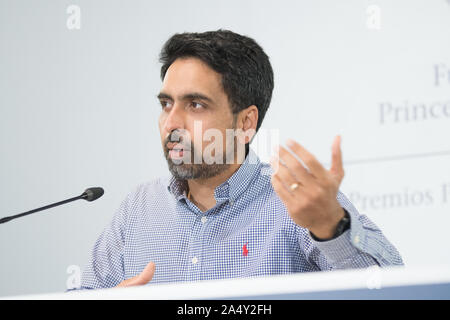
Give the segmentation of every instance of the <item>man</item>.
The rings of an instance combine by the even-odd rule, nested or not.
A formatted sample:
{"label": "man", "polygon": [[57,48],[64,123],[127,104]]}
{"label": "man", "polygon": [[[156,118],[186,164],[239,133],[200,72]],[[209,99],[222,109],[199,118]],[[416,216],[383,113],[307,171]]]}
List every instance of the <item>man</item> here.
{"label": "man", "polygon": [[273,72],[267,55],[253,39],[229,31],[220,30],[213,32],[176,34],[167,41],[160,54],[162,87],[158,96],[161,107],[159,126],[164,154],[172,176],[157,179],[138,186],[122,203],[111,223],[103,232],[94,245],[91,260],[83,272],[81,289],[139,285],[176,281],[187,281],[268,275],[349,268],[361,268],[373,265],[386,266],[403,264],[401,257],[394,247],[383,235],[379,228],[357,210],[338,189],[344,175],[339,136],[333,143],[331,168],[327,171],[300,143],[290,140],[287,148],[281,147],[270,165],[261,162],[249,145],[260,126],[270,103],[273,89]]}

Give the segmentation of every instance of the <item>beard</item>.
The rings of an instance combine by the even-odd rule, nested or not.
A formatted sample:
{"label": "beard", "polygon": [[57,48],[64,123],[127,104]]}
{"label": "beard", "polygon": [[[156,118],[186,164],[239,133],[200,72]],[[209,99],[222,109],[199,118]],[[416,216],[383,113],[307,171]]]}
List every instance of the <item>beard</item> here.
{"label": "beard", "polygon": [[[169,139],[164,145],[164,155],[167,161],[169,170],[174,177],[179,180],[196,179],[205,179],[214,177],[229,169],[232,163],[227,163],[226,159],[235,159],[237,144],[237,139],[234,139],[234,148],[227,146],[226,150],[220,157],[222,161],[211,161],[205,162],[204,155],[201,158],[198,153],[196,158],[196,150],[191,142],[190,150],[183,150],[183,156],[181,161],[175,161],[170,157],[168,148],[167,147],[167,143],[171,141]],[[192,159],[201,159],[201,163],[193,163]],[[188,159],[188,161],[184,161],[183,159]],[[213,156],[215,160],[217,158]]]}

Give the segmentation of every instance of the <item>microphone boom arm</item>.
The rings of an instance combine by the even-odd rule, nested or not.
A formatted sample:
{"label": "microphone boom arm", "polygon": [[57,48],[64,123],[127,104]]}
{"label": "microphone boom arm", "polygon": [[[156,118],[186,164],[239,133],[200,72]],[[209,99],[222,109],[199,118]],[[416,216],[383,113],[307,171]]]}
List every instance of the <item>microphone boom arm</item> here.
{"label": "microphone boom arm", "polygon": [[84,193],[79,196],[68,199],[48,205],[35,209],[26,212],[11,216],[5,217],[0,219],[0,224],[5,223],[14,219],[47,209],[74,201],[76,200],[83,199],[90,201],[96,200],[98,198],[102,195],[103,195],[103,190],[104,189],[96,187],[98,188],[91,188],[87,189]]}

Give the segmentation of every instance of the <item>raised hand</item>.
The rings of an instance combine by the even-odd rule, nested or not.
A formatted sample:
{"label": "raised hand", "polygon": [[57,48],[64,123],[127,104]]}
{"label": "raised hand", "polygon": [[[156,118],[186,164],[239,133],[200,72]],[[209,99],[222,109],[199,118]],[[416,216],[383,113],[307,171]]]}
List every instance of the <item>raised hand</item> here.
{"label": "raised hand", "polygon": [[[322,239],[328,239],[333,236],[339,220],[344,217],[345,212],[337,200],[337,194],[344,175],[341,149],[340,148],[340,136],[336,136],[332,146],[332,164],[329,170],[325,169],[314,156],[298,143],[290,139],[287,140],[286,144],[305,164],[307,168],[291,154],[288,150],[281,146],[278,149],[279,157],[275,156],[271,159],[270,163],[274,171],[271,180],[274,189],[285,205],[292,219],[299,225],[308,229],[315,236]],[[281,158],[285,165],[280,162]]]}

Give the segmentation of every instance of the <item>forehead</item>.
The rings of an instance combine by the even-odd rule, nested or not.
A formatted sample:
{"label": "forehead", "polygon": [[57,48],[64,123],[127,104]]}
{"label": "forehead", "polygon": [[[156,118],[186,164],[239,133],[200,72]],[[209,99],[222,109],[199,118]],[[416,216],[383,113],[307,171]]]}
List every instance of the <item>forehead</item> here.
{"label": "forehead", "polygon": [[189,57],[184,58],[178,58],[169,67],[165,75],[162,86],[162,91],[170,93],[177,93],[202,92],[219,100],[225,96],[225,93],[221,81],[222,80],[221,75],[214,70],[201,60],[197,58]]}

